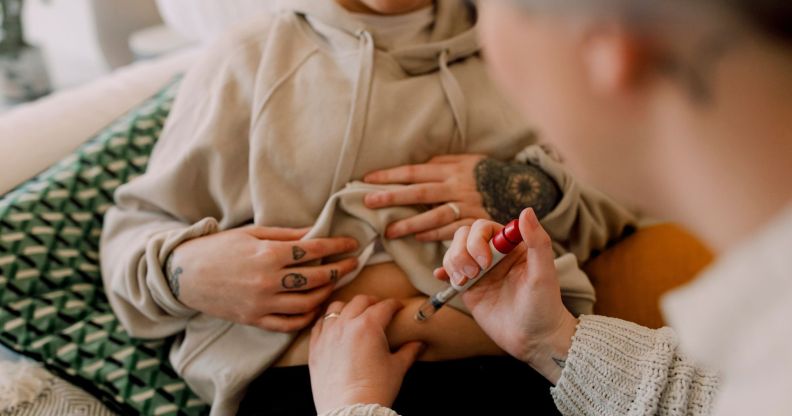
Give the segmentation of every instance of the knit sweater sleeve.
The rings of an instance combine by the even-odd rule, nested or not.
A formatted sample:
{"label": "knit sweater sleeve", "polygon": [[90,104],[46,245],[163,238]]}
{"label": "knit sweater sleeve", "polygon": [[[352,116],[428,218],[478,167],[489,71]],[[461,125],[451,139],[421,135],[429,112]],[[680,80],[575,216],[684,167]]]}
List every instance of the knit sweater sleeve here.
{"label": "knit sweater sleeve", "polygon": [[710,415],[719,382],[718,377],[714,371],[697,366],[680,352],[676,335],[669,327],[653,330],[618,319],[594,316],[582,316],[580,320],[565,367],[557,385],[551,391],[558,409],[565,415]]}
{"label": "knit sweater sleeve", "polygon": [[356,405],[346,406],[323,413],[318,416],[399,416],[396,412],[386,407],[375,404],[354,404]]}

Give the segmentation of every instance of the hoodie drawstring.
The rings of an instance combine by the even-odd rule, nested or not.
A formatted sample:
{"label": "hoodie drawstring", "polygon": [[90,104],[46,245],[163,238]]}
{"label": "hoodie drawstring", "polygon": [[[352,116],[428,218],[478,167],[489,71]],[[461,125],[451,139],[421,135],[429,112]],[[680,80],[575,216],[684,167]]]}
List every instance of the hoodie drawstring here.
{"label": "hoodie drawstring", "polygon": [[331,193],[338,191],[350,181],[353,175],[359,151],[365,132],[365,127],[367,118],[373,78],[375,45],[372,35],[364,29],[357,33],[360,43],[360,63],[357,82],[354,89],[352,105],[343,143],[341,148],[340,159],[334,174]]}
{"label": "hoodie drawstring", "polygon": [[460,138],[459,147],[451,151],[464,151],[467,147],[467,111],[465,97],[459,82],[450,70],[448,64],[448,50],[446,49],[439,54],[440,79],[443,90],[450,107],[459,132]]}

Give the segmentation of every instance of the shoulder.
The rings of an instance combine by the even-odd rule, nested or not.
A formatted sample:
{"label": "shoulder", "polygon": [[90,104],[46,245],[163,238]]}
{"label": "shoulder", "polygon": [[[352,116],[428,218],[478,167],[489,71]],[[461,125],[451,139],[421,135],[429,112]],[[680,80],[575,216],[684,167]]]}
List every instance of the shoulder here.
{"label": "shoulder", "polygon": [[266,12],[254,15],[242,21],[221,35],[209,46],[209,50],[228,55],[233,55],[249,49],[263,48],[271,32],[278,29],[282,25],[282,21],[288,17],[281,12]]}
{"label": "shoulder", "polygon": [[268,12],[255,15],[241,22],[220,36],[205,48],[197,62],[191,69],[187,76],[199,77],[205,82],[209,78],[213,79],[234,77],[245,79],[254,75],[273,38],[286,39],[290,37],[286,32],[292,31],[294,26],[290,24],[291,15],[287,12]]}

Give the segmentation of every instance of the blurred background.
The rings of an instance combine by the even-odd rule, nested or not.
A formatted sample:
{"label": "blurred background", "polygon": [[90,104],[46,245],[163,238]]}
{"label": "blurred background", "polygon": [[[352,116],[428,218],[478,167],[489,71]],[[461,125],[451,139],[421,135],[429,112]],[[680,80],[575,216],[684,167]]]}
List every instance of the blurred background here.
{"label": "blurred background", "polygon": [[0,0],[0,107],[0,111],[7,110],[20,103],[32,100],[48,93],[83,84],[106,75],[114,70],[142,60],[152,59],[208,41],[230,25],[256,11],[272,9],[277,2],[273,0]]}

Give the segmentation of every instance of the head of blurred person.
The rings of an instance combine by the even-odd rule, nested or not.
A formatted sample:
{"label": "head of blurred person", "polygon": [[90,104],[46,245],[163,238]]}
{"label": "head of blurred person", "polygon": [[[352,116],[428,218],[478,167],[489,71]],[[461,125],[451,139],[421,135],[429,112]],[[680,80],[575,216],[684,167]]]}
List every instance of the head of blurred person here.
{"label": "head of blurred person", "polygon": [[654,215],[684,223],[708,241],[718,251],[742,239],[783,209],[792,197],[792,16],[792,3],[787,0],[554,0],[485,0],[480,3],[482,39],[493,77],[545,139],[556,146],[571,168],[585,180]]}
{"label": "head of blurred person", "polygon": [[418,10],[433,4],[434,0],[334,0],[346,9],[352,12],[372,14],[389,15],[396,15],[403,14]]}

